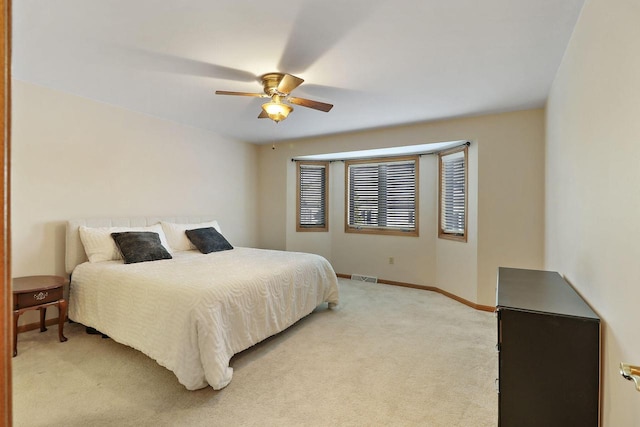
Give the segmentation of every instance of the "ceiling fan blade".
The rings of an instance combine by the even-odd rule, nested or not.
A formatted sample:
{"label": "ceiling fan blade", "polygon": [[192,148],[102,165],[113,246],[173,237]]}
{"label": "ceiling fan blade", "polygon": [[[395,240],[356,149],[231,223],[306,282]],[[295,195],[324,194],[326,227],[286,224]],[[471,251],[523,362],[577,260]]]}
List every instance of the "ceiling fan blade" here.
{"label": "ceiling fan blade", "polygon": [[287,100],[292,103],[298,105],[318,110],[325,112],[329,112],[333,106],[332,104],[324,103],[307,99],[301,98],[289,97]]}
{"label": "ceiling fan blade", "polygon": [[318,1],[300,2],[300,7],[290,32],[288,40],[277,68],[295,73],[302,73],[308,70],[311,65],[346,38],[351,31],[362,23],[380,7],[381,1],[361,0],[353,0],[349,1],[335,2]]}
{"label": "ceiling fan blade", "polygon": [[224,91],[216,90],[215,94],[220,95],[231,95],[240,96],[261,97],[268,97],[266,94],[256,93],[239,92],[229,91]]}
{"label": "ceiling fan blade", "polygon": [[257,76],[250,72],[194,59],[187,58],[179,56],[141,49],[121,46],[116,46],[113,50],[118,54],[124,64],[129,64],[137,69],[140,68],[169,73],[219,79],[250,82],[255,81]]}
{"label": "ceiling fan blade", "polygon": [[294,76],[290,74],[284,74],[284,75],[277,88],[277,91],[281,93],[287,94],[291,93],[294,89],[304,82],[304,80],[298,77]]}
{"label": "ceiling fan blade", "polygon": [[263,110],[259,115],[258,118],[269,118],[268,114]]}

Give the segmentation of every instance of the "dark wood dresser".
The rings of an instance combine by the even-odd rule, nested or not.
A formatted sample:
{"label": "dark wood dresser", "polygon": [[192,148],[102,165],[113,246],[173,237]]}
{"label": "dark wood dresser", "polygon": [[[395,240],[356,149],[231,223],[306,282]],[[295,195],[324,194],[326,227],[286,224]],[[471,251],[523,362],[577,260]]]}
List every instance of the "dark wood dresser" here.
{"label": "dark wood dresser", "polygon": [[499,267],[498,275],[497,300],[499,377],[497,383],[499,395],[499,427],[554,427],[586,427],[599,425],[600,355],[600,320],[594,312],[566,281],[556,272]]}

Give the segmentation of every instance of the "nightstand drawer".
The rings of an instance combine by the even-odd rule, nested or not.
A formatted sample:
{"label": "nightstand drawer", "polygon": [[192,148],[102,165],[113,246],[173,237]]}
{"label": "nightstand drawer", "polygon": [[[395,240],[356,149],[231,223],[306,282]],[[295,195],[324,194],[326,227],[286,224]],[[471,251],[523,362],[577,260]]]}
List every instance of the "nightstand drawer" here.
{"label": "nightstand drawer", "polygon": [[63,298],[63,287],[59,287],[53,289],[32,291],[30,292],[20,293],[14,296],[14,310],[35,306],[57,301]]}

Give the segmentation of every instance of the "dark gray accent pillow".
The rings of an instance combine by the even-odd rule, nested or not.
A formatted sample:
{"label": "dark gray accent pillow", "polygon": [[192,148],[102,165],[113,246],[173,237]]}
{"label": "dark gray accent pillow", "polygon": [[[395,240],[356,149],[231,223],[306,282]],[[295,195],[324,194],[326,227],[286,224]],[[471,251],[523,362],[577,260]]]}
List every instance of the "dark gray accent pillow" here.
{"label": "dark gray accent pillow", "polygon": [[158,233],[152,232],[118,232],[111,234],[124,260],[125,264],[159,260],[172,258],[171,254],[162,245]]}
{"label": "dark gray accent pillow", "polygon": [[202,228],[190,230],[186,230],[185,232],[190,241],[195,245],[197,249],[204,254],[208,254],[208,253],[233,249],[233,247],[214,227],[210,227],[206,228]]}

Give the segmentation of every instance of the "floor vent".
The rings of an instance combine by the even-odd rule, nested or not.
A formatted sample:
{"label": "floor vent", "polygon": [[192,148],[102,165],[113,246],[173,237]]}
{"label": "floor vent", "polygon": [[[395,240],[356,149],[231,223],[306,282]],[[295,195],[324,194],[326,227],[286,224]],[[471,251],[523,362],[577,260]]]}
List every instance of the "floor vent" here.
{"label": "floor vent", "polygon": [[352,274],[351,276],[351,280],[355,280],[373,283],[377,283],[377,277],[372,276],[368,276],[357,274]]}

